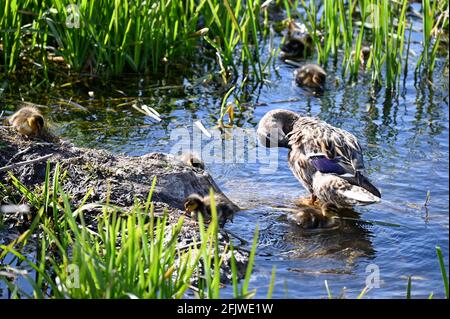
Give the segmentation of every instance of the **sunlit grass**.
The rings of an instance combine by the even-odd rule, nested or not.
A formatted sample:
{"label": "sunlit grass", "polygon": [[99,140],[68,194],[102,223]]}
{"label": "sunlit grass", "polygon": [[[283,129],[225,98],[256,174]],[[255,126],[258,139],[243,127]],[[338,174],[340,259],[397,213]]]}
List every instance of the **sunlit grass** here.
{"label": "sunlit grass", "polygon": [[[404,0],[393,1],[389,0],[353,0],[349,1],[339,0],[334,1],[328,0],[321,2],[302,0],[300,4],[305,13],[305,19],[299,11],[298,15],[307,28],[312,37],[316,51],[318,64],[326,66],[331,62],[335,65],[341,60],[343,64],[343,77],[352,81],[356,81],[360,72],[361,61],[359,53],[363,45],[370,47],[370,54],[365,66],[366,72],[370,72],[373,83],[383,85],[390,89],[395,89],[398,85],[401,75],[407,73],[410,37],[413,21],[407,17],[408,1]],[[448,26],[448,1],[437,1],[423,0],[423,51],[417,62],[416,70],[422,66],[430,75],[434,68],[438,46],[443,29]],[[293,12],[299,5],[298,1],[292,1],[284,0],[287,16],[291,17]],[[322,37],[317,36],[317,30],[321,33]],[[409,29],[409,33],[405,32]]]}
{"label": "sunlit grass", "polygon": [[45,1],[30,0],[26,1],[6,0],[6,5],[0,8],[0,38],[2,59],[1,64],[7,73],[13,73],[20,61],[19,55],[37,46],[41,49],[34,61],[46,69],[49,53],[62,57],[72,72],[106,75],[118,75],[128,71],[157,74],[169,68],[185,64],[194,57],[216,51],[221,57],[225,65],[237,74],[239,65],[259,81],[263,80],[268,64],[261,56],[262,42],[268,33],[267,6],[261,7],[260,1],[220,0],[188,0],[184,1],[164,0],[157,0],[130,2],[126,0],[73,1],[67,0]]}
{"label": "sunlit grass", "polygon": [[[88,212],[92,205],[86,203],[91,193],[87,193],[81,205],[75,209],[71,206],[69,197],[62,189],[60,182],[61,175],[57,166],[51,179],[48,165],[46,179],[41,193],[33,193],[11,175],[13,183],[18,191],[27,198],[37,211],[37,215],[28,230],[7,246],[0,244],[0,262],[6,270],[26,266],[36,273],[32,276],[29,272],[17,272],[31,285],[33,291],[25,291],[8,278],[0,276],[12,292],[11,298],[184,298],[189,291],[199,298],[219,298],[221,285],[219,269],[224,261],[223,256],[232,250],[232,283],[235,298],[247,298],[253,296],[256,291],[249,291],[248,285],[252,270],[258,236],[256,232],[246,272],[242,284],[239,280],[232,247],[219,247],[217,214],[214,208],[212,212],[212,220],[207,226],[200,215],[198,226],[200,234],[198,240],[194,239],[192,244],[180,248],[178,241],[185,217],[180,218],[176,224],[169,224],[167,212],[156,218],[151,200],[153,189],[157,183],[154,179],[146,204],[136,204],[127,212],[108,204],[94,204],[104,212],[96,217],[97,227],[87,227],[84,211]],[[35,259],[22,252],[24,247],[28,247],[30,236],[37,235],[38,245]]]}

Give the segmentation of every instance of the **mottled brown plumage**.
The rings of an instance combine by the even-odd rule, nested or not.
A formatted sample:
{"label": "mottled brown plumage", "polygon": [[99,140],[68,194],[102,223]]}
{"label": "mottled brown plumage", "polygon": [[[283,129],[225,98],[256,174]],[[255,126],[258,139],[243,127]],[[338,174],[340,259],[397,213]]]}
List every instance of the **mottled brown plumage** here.
{"label": "mottled brown plumage", "polygon": [[[210,196],[203,197],[197,194],[192,194],[185,199],[184,204],[185,212],[191,215],[191,217],[196,217],[196,213],[200,213],[208,222],[211,218],[211,200]],[[227,220],[232,220],[234,213],[238,211],[240,208],[233,204],[222,195],[218,194],[214,194],[214,197],[218,221],[219,227],[224,227]]]}
{"label": "mottled brown plumage", "polygon": [[313,51],[313,40],[311,36],[304,27],[303,29],[293,21],[291,21],[288,26],[288,31],[285,37],[284,42],[281,48],[280,57],[282,60],[289,59],[297,59],[304,58],[310,55]]}
{"label": "mottled brown plumage", "polygon": [[20,109],[9,118],[9,124],[16,130],[23,135],[35,137],[41,136],[44,131],[44,119],[42,115],[37,108],[28,106]]}
{"label": "mottled brown plumage", "polygon": [[181,161],[185,163],[194,168],[198,168],[202,170],[206,169],[205,168],[205,165],[203,161],[196,155],[192,153],[188,152],[186,153],[184,153],[178,157]]}
{"label": "mottled brown plumage", "polygon": [[[371,49],[369,46],[362,46],[360,50],[359,57],[359,64],[362,69],[364,69],[365,68],[369,58],[370,57]],[[351,53],[352,59],[356,53],[354,49]]]}
{"label": "mottled brown plumage", "polygon": [[[293,112],[286,110],[278,109],[268,112],[261,120],[258,127],[258,135],[261,142],[267,147],[286,147],[290,149],[288,157],[289,167],[300,182],[312,195],[312,204],[317,197],[323,203],[329,203],[339,207],[350,207],[356,205],[364,205],[378,202],[381,196],[379,192],[363,174],[364,166],[363,156],[361,147],[355,136],[344,130],[335,127],[319,119],[311,117],[303,117]],[[314,162],[318,157],[320,161],[327,165],[319,166]],[[320,171],[317,167],[322,167]]]}
{"label": "mottled brown plumage", "polygon": [[308,207],[303,207],[297,211],[291,213],[287,215],[288,220],[294,223],[298,226],[303,229],[309,230],[328,229],[334,229],[340,226],[340,222],[338,218],[333,214],[327,214],[323,212],[326,208],[324,205],[324,208],[320,210],[316,208]]}
{"label": "mottled brown plumage", "polygon": [[326,73],[323,68],[318,65],[314,64],[306,64],[294,71],[294,75],[296,84],[300,86],[310,88],[316,91],[323,91],[326,79]]}

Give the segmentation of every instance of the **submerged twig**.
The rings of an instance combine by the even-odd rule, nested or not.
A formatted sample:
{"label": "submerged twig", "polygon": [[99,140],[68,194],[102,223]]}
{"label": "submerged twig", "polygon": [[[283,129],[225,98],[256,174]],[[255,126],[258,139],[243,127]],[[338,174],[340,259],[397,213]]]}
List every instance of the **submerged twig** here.
{"label": "submerged twig", "polygon": [[426,199],[423,205],[424,207],[428,207],[428,204],[430,200],[430,193],[432,193],[428,190],[426,195]]}

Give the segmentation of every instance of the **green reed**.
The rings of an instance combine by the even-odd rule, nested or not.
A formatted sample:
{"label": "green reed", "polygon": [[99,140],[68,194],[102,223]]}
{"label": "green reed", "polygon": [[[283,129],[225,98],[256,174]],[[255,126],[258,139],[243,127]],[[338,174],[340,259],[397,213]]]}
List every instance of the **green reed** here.
{"label": "green reed", "polygon": [[231,0],[187,0],[183,1],[169,0],[155,0],[130,2],[126,0],[73,1],[69,0],[42,1],[34,0],[21,1],[13,0],[6,0],[6,6],[0,7],[0,38],[2,59],[0,65],[8,73],[14,73],[19,62],[18,56],[37,46],[41,49],[38,55],[29,57],[38,62],[46,69],[50,53],[62,57],[72,72],[106,75],[118,75],[127,71],[155,74],[170,67],[179,67],[187,64],[199,55],[209,55],[216,52],[221,56],[226,68],[230,68],[237,76],[240,65],[258,81],[262,81],[269,63],[263,61],[261,41],[265,39],[269,30],[267,7],[261,8],[260,0],[253,1]]}
{"label": "green reed", "polygon": [[[6,270],[16,269],[24,264],[37,274],[33,277],[27,272],[19,274],[32,286],[32,292],[23,291],[8,278],[0,276],[12,292],[12,298],[184,298],[188,290],[193,292],[199,298],[220,298],[220,268],[223,262],[223,255],[232,250],[231,263],[235,265],[233,249],[226,246],[219,251],[217,214],[215,207],[212,212],[212,220],[209,225],[205,225],[200,215],[198,225],[201,236],[191,244],[181,247],[177,244],[185,217],[180,218],[176,224],[169,225],[167,212],[158,217],[154,215],[154,207],[151,200],[156,181],[154,180],[146,202],[142,204],[138,203],[126,211],[109,204],[97,204],[87,203],[90,196],[89,191],[79,207],[75,209],[71,206],[69,196],[62,190],[61,181],[64,177],[56,166],[52,179],[47,165],[46,178],[41,192],[33,193],[11,174],[12,184],[36,210],[37,214],[29,229],[8,245],[0,245],[0,263]],[[248,292],[247,288],[253,264],[258,235],[256,231],[246,273],[240,291],[236,266],[232,267],[233,287],[236,298],[247,298],[252,296],[254,292]],[[93,228],[87,226],[84,212],[95,207],[103,212],[96,218],[97,226]],[[29,246],[28,239],[35,234],[38,239],[38,247],[34,258],[21,252],[23,248]]]}
{"label": "green reed", "polygon": [[5,4],[0,7],[0,30],[2,30],[2,35],[0,39],[0,53],[3,53],[1,64],[3,64],[4,68],[8,70],[14,70],[16,65],[20,50],[20,41],[22,20],[22,16],[18,12],[19,4],[18,6],[18,1],[10,0],[5,0]]}
{"label": "green reed", "polygon": [[[412,21],[407,19],[408,0],[393,1],[387,0],[352,0],[348,1],[340,0],[333,1],[327,0],[321,2],[301,0],[301,4],[305,14],[298,13],[299,17],[306,26],[313,39],[313,43],[316,50],[318,63],[325,66],[329,63],[331,58],[335,65],[341,58],[343,65],[343,77],[355,82],[361,72],[361,67],[371,74],[372,81],[383,85],[390,89],[397,87],[402,73],[406,74],[410,40]],[[442,29],[448,26],[448,0],[441,2],[437,1],[423,0],[423,51],[417,63],[417,68],[422,66],[432,73],[434,66]],[[288,17],[292,16],[297,7],[297,1],[284,0]],[[370,54],[367,61],[361,61],[360,54],[363,45],[370,47]],[[410,32],[409,37],[405,35],[407,28]],[[318,30],[322,36],[316,35]],[[405,53],[405,46],[409,47]]]}
{"label": "green reed", "polygon": [[423,41],[423,50],[416,65],[416,72],[422,67],[430,76],[434,69],[437,51],[439,47],[443,30],[448,29],[448,0],[438,1],[422,0],[423,18],[423,27],[422,31]]}

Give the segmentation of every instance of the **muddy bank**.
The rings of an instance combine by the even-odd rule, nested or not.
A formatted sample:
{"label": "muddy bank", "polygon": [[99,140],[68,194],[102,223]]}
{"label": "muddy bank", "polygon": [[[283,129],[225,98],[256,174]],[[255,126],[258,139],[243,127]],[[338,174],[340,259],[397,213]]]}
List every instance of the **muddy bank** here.
{"label": "muddy bank", "polygon": [[[61,182],[64,191],[70,195],[72,205],[76,207],[80,204],[87,192],[91,190],[92,194],[88,201],[92,203],[105,203],[109,197],[109,203],[120,207],[126,210],[136,202],[145,203],[155,176],[157,181],[152,200],[155,206],[155,216],[161,216],[166,209],[169,213],[168,224],[175,224],[182,214],[183,200],[192,193],[207,195],[211,187],[216,193],[222,193],[208,172],[181,161],[173,155],[160,153],[151,153],[138,157],[118,155],[102,150],[79,148],[70,143],[55,138],[37,139],[28,139],[18,134],[8,127],[0,127],[0,182],[7,185],[10,178],[8,172],[12,173],[30,190],[40,189],[45,179],[46,164],[49,160],[52,173],[59,162],[61,172],[65,172]],[[179,247],[188,245],[199,239],[198,224],[193,220],[186,217],[179,239]],[[244,251],[237,250],[235,254],[240,274],[243,275],[247,261],[248,254]],[[230,259],[231,255],[228,253],[221,271],[223,281],[227,282],[231,277]],[[222,230],[219,235],[221,251],[230,241],[230,237],[226,230]],[[99,212],[94,208],[90,211],[85,212],[86,216],[96,216]],[[0,204],[11,204],[8,198],[0,198]],[[12,224],[11,216],[4,218]]]}

